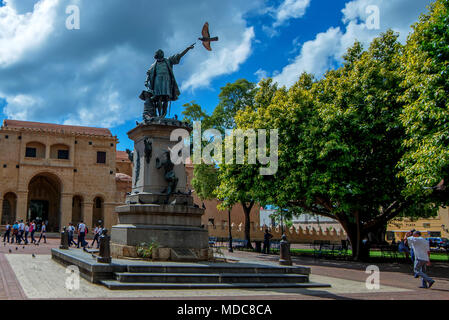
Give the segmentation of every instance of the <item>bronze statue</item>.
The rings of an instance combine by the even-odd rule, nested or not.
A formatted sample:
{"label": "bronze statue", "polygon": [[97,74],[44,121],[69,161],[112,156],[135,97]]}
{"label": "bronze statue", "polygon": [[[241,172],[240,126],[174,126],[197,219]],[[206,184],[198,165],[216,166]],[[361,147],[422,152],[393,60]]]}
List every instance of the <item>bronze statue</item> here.
{"label": "bronze statue", "polygon": [[165,173],[164,177],[168,185],[162,192],[163,194],[170,195],[174,193],[178,183],[178,179],[175,174],[174,169],[174,165],[172,161],[171,160],[171,154],[168,150],[163,153],[163,159],[157,158],[156,161],[156,168],[158,169],[163,168]]}
{"label": "bronze statue", "polygon": [[183,56],[190,50],[194,49],[194,45],[191,45],[181,53],[172,56],[168,58],[164,58],[164,52],[160,49],[156,52],[154,57],[156,60],[147,72],[147,78],[145,84],[148,90],[143,92],[140,98],[145,101],[145,104],[147,117],[151,117],[156,116],[156,111],[158,117],[165,118],[167,114],[168,104],[171,101],[176,101],[180,95],[180,91],[173,72],[173,66],[180,63]]}
{"label": "bronze statue", "polygon": [[128,155],[128,159],[133,163],[134,162],[133,158],[134,160],[134,152],[128,149],[126,149],[126,151]]}

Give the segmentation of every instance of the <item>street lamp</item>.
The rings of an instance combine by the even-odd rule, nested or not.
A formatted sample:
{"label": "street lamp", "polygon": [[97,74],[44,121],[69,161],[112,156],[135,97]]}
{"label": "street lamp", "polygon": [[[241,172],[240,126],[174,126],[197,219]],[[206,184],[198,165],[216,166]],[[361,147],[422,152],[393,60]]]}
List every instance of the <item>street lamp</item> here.
{"label": "street lamp", "polygon": [[229,245],[228,252],[233,252],[232,240],[232,236],[231,219],[231,209],[228,209],[228,222],[229,238]]}

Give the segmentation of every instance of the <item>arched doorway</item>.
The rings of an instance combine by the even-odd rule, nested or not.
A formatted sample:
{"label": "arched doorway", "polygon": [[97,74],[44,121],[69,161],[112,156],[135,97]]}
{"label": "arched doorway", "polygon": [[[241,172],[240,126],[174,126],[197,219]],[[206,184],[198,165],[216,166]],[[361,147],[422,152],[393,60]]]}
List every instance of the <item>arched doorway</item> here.
{"label": "arched doorway", "polygon": [[38,227],[43,221],[47,223],[47,232],[58,232],[60,227],[60,218],[61,214],[60,210],[61,200],[61,185],[58,178],[52,174],[44,173],[45,174],[40,174],[31,179],[29,184],[28,203],[28,220],[36,220]]}
{"label": "arched doorway", "polygon": [[94,199],[93,208],[93,213],[92,222],[92,226],[95,226],[98,222],[100,219],[104,224],[104,202],[103,198],[99,197],[97,197]]}
{"label": "arched doorway", "polygon": [[16,217],[17,200],[17,196],[15,194],[10,192],[10,193],[5,194],[4,198],[3,199],[2,216],[1,223],[2,225],[6,225],[7,223],[14,224]]}
{"label": "arched doorway", "polygon": [[75,196],[73,197],[72,208],[72,221],[71,221],[74,225],[78,224],[82,219],[83,221],[83,198],[80,196]]}

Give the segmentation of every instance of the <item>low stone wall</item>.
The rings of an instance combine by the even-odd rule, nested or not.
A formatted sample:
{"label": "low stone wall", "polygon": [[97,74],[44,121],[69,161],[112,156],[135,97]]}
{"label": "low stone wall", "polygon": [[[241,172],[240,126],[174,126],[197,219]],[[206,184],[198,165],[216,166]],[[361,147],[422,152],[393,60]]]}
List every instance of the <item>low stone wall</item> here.
{"label": "low stone wall", "polygon": [[[289,242],[292,243],[300,243],[309,244],[318,240],[325,241],[329,241],[332,243],[341,243],[341,240],[346,240],[348,235],[343,231],[331,230],[333,231],[325,230],[324,231],[320,228],[313,228],[305,229],[292,227],[286,229],[285,233]],[[209,233],[209,237],[215,237],[219,239],[228,239],[229,233],[228,225],[214,225],[210,224],[206,227]],[[265,230],[268,226],[261,226],[256,225],[250,228],[251,241],[263,241]],[[231,224],[233,239],[245,239],[244,226],[243,224],[237,225]],[[281,240],[282,235],[280,226],[273,228],[268,228],[273,236],[273,240]]]}

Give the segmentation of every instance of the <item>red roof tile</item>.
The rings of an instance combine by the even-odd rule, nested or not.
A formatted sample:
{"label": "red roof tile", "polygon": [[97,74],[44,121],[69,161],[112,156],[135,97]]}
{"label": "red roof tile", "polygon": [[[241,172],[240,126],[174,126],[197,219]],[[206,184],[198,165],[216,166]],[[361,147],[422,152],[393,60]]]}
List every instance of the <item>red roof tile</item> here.
{"label": "red roof tile", "polygon": [[28,129],[53,131],[74,133],[98,136],[104,136],[113,137],[109,129],[102,128],[88,127],[77,126],[65,125],[53,124],[34,122],[23,121],[11,120],[4,120],[3,127],[18,129]]}
{"label": "red roof tile", "polygon": [[129,161],[129,158],[127,152],[123,151],[118,151],[117,149],[116,154],[116,160],[118,161],[122,161],[124,160]]}

